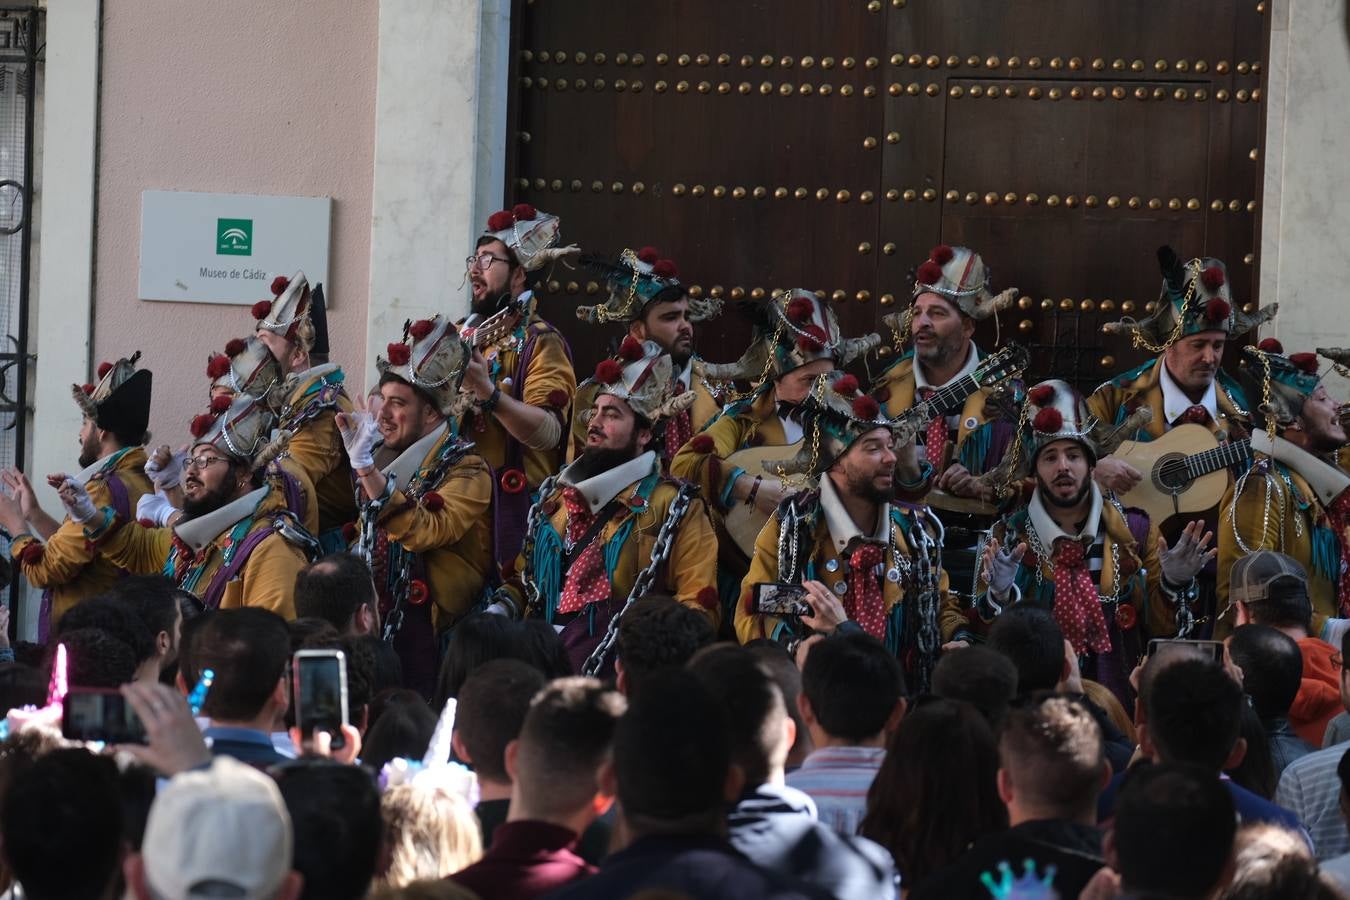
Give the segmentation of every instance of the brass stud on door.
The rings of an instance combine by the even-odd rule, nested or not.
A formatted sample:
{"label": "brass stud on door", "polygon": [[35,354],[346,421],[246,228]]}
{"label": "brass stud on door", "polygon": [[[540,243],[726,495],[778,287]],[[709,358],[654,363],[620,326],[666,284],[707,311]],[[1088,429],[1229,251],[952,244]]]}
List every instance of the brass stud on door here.
{"label": "brass stud on door", "polygon": [[889,306],[894,304],[895,298],[893,294],[885,293],[879,299],[879,304],[883,306]]}
{"label": "brass stud on door", "polygon": [[899,132],[894,131],[888,132],[885,139],[888,144],[898,144],[900,140],[900,136]]}
{"label": "brass stud on door", "polygon": [[865,303],[869,301],[871,297],[870,291],[865,290],[859,290],[855,295],[855,300],[861,303]]}
{"label": "brass stud on door", "polygon": [[882,251],[884,255],[891,256],[897,252],[897,245],[893,242],[888,242],[882,246]]}
{"label": "brass stud on door", "polygon": [[1054,300],[1050,298],[1044,298],[1040,304],[1040,308],[1045,311],[1049,311],[1054,309],[1056,304]]}
{"label": "brass stud on door", "polygon": [[862,191],[859,196],[859,201],[863,204],[869,204],[873,202],[874,198],[874,193],[871,191]]}
{"label": "brass stud on door", "polygon": [[1025,334],[1031,332],[1034,328],[1034,322],[1029,319],[1019,320],[1018,327],[1018,331]]}

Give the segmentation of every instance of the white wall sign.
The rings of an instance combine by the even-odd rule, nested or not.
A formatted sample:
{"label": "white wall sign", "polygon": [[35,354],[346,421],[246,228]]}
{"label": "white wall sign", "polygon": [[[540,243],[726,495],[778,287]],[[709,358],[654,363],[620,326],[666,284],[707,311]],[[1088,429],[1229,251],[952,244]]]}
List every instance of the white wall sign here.
{"label": "white wall sign", "polygon": [[332,200],[327,197],[296,197],[166,191],[145,191],[142,195],[142,217],[138,296],[144,300],[247,304],[270,297],[269,285],[276,275],[290,276],[301,269],[311,284],[327,282]]}

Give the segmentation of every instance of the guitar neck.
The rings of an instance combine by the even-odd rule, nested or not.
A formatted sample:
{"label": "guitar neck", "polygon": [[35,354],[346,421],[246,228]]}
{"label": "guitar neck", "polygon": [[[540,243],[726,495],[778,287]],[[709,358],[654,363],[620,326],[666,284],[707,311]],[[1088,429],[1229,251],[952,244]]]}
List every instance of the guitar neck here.
{"label": "guitar neck", "polygon": [[1189,473],[1195,478],[1250,461],[1251,457],[1251,443],[1250,438],[1221,444],[1213,449],[1200,452],[1186,457],[1185,463]]}
{"label": "guitar neck", "polygon": [[974,373],[963,377],[941,388],[936,389],[928,401],[930,407],[940,414],[949,414],[968,398],[980,389],[980,383],[976,378]]}

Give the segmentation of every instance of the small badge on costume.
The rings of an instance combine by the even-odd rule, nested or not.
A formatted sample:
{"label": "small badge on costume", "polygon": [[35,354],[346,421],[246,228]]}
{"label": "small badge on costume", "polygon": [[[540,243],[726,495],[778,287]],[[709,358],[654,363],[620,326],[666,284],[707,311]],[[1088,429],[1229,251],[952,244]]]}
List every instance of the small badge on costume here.
{"label": "small badge on costume", "polygon": [[973,416],[966,418],[963,424],[966,430],[974,430],[978,425],[978,420]]}
{"label": "small badge on costume", "polygon": [[1137,613],[1133,605],[1126,603],[1122,603],[1117,607],[1115,619],[1118,625],[1124,632],[1133,629],[1137,623]]}
{"label": "small badge on costume", "polygon": [[892,567],[886,570],[886,579],[892,583],[898,583],[900,579],[900,572],[898,568]]}
{"label": "small badge on costume", "polygon": [[834,584],[833,587],[834,592],[841,597],[845,596],[847,592],[847,585],[845,581],[839,581]]}
{"label": "small badge on costume", "polygon": [[825,570],[832,573],[838,571],[840,564],[837,559],[831,559],[826,562],[825,566]]}

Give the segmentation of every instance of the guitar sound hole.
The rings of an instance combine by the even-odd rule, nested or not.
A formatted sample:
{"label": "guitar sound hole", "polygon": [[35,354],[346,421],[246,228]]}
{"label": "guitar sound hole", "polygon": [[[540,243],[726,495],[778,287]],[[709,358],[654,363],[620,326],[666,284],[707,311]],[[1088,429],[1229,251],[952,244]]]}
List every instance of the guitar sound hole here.
{"label": "guitar sound hole", "polygon": [[1152,479],[1155,486],[1159,491],[1169,494],[1178,494],[1185,490],[1192,480],[1186,466],[1184,455],[1179,453],[1169,453],[1160,458],[1153,468]]}

